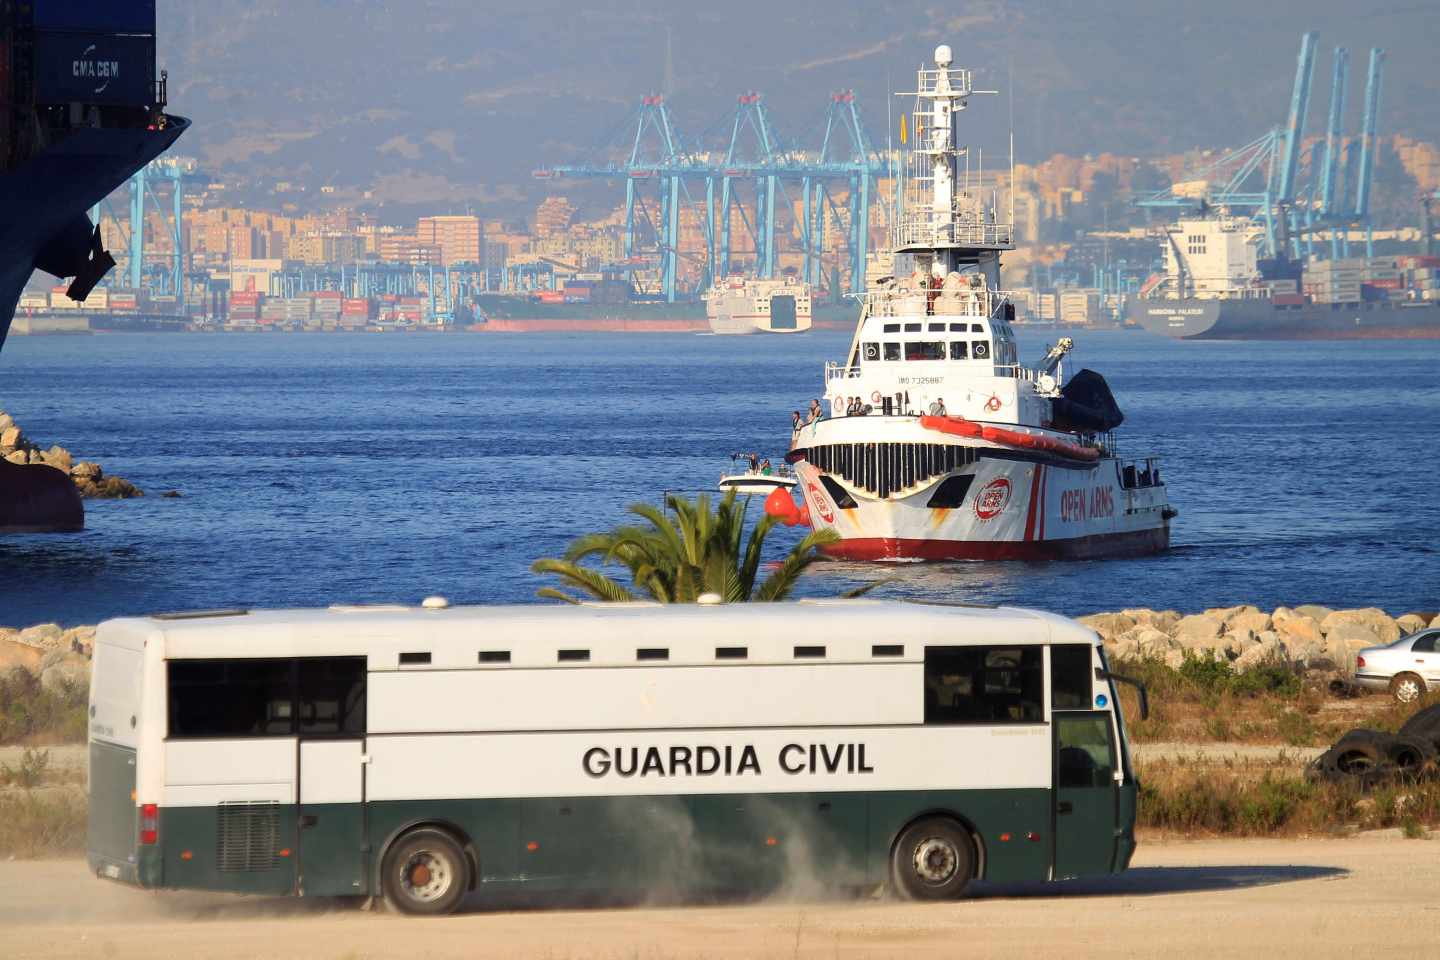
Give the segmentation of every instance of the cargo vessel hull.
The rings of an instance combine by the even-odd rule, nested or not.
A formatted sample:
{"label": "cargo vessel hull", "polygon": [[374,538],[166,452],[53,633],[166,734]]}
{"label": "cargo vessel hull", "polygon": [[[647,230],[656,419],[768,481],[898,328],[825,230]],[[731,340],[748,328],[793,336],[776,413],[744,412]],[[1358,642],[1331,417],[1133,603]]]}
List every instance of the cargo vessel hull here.
{"label": "cargo vessel hull", "polygon": [[1178,339],[1241,340],[1440,339],[1440,301],[1377,301],[1373,302],[1276,304],[1267,299],[1190,299],[1174,300],[1136,300],[1128,307],[1128,319],[1149,332]]}

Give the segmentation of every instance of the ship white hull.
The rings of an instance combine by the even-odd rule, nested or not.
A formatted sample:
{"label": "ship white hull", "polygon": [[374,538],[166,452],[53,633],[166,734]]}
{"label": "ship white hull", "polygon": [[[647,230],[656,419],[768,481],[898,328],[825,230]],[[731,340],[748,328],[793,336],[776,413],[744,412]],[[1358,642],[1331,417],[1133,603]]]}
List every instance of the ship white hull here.
{"label": "ship white hull", "polygon": [[[972,448],[975,461],[880,498],[804,460],[794,465],[813,527],[835,531],[841,541],[823,548],[830,557],[858,560],[1036,560],[1079,559],[1145,555],[1168,549],[1170,509],[1164,485],[1126,488],[1120,461],[1108,458],[1084,467],[995,458],[995,448]],[[930,504],[946,479],[967,474],[973,476],[959,505],[939,507]],[[850,497],[844,507],[829,491],[838,488]]]}
{"label": "ship white hull", "polygon": [[716,286],[707,297],[707,318],[712,332],[721,335],[746,335],[754,333],[794,334],[808,331],[812,324],[811,300],[808,288],[780,281],[750,280],[735,286]]}

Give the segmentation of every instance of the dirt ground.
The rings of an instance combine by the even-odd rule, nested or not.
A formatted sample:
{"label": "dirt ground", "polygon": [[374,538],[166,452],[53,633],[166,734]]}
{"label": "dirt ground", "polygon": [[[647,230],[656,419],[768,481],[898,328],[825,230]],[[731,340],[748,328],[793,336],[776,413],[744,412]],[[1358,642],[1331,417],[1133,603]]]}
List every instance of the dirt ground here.
{"label": "dirt ground", "polygon": [[90,878],[80,861],[0,862],[0,958],[265,958],[494,957],[583,958],[940,957],[1280,957],[1331,958],[1436,956],[1440,945],[1440,842],[1374,834],[1340,840],[1143,843],[1131,872],[1112,879],[981,889],[964,902],[914,904],[875,899],[833,899],[710,906],[577,909],[571,906],[468,903],[464,914],[437,920],[416,920],[332,903],[188,893],[149,893]]}

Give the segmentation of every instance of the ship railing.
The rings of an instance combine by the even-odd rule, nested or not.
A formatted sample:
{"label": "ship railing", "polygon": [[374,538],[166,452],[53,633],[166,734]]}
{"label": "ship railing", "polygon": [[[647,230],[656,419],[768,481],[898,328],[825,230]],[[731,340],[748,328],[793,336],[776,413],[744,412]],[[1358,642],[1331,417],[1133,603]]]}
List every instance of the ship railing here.
{"label": "ship railing", "polygon": [[[1157,457],[1124,460],[1117,465],[1120,472],[1122,489],[1138,489],[1164,486]],[[1107,452],[1113,453],[1113,446],[1107,442]]]}
{"label": "ship railing", "polygon": [[942,247],[1010,248],[1014,243],[1014,224],[993,222],[974,215],[973,211],[957,209],[950,218],[938,217],[932,209],[924,209],[907,212],[894,224],[892,234],[894,249]]}
{"label": "ship railing", "polygon": [[1013,296],[1008,292],[979,288],[962,288],[958,290],[936,290],[912,289],[898,284],[891,287],[867,291],[856,296],[867,308],[866,316],[894,317],[917,316],[961,316],[988,319],[997,316],[1005,304],[1013,301]]}

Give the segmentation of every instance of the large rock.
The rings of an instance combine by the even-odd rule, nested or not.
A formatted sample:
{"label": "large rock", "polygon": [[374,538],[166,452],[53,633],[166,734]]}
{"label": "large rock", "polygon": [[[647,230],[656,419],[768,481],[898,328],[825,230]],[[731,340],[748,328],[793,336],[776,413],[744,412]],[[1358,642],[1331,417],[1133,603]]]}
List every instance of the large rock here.
{"label": "large rock", "polygon": [[1100,613],[1079,617],[1079,622],[1096,631],[1102,639],[1108,641],[1118,637],[1136,626],[1135,620],[1123,614],[1109,613]]}
{"label": "large rock", "polygon": [[1395,621],[1384,611],[1377,608],[1339,611],[1332,613],[1323,619],[1320,624],[1321,630],[1328,636],[1335,630],[1342,626],[1353,625],[1363,627],[1373,635],[1375,644],[1388,644],[1399,638],[1400,630]]}
{"label": "large rock", "polygon": [[8,452],[21,448],[23,445],[23,435],[20,429],[12,424],[0,431],[0,450]]}
{"label": "large rock", "polygon": [[1174,642],[1168,634],[1148,626],[1138,626],[1118,636],[1113,643],[1114,656],[1118,659],[1145,659],[1153,657],[1162,657],[1174,647]]}
{"label": "large rock", "polygon": [[61,646],[64,631],[57,623],[45,623],[28,627],[20,631],[16,639],[20,642],[31,646],[46,650]]}
{"label": "large rock", "polygon": [[99,482],[103,477],[103,471],[99,464],[88,461],[82,461],[73,465],[70,471],[71,477],[77,481],[86,480],[93,482]]}
{"label": "large rock", "polygon": [[1313,604],[1304,604],[1296,607],[1295,610],[1298,614],[1311,617],[1320,623],[1335,610],[1331,608]]}
{"label": "large rock", "polygon": [[81,686],[89,682],[90,662],[82,655],[67,651],[58,659],[43,667],[40,673],[41,686],[48,690],[54,690],[67,686]]}
{"label": "large rock", "polygon": [[1224,624],[1218,616],[1211,614],[1199,614],[1182,617],[1175,626],[1172,633],[1176,641],[1186,648],[1214,648],[1223,632]]}
{"label": "large rock", "polygon": [[47,465],[69,474],[73,464],[72,455],[66,450],[56,445],[41,454],[41,461]]}
{"label": "large rock", "polygon": [[33,674],[39,671],[44,654],[42,649],[18,642],[12,639],[0,639],[0,676],[16,669],[24,669]]}
{"label": "large rock", "polygon": [[1440,627],[1440,615],[1438,615],[1430,622],[1429,626],[1433,628]]}
{"label": "large rock", "polygon": [[1239,605],[1230,607],[1218,608],[1210,608],[1203,611],[1204,614],[1218,617],[1222,623],[1228,624],[1237,617],[1243,615],[1260,613],[1259,609],[1251,605]]}
{"label": "large rock", "polygon": [[1232,617],[1226,623],[1227,631],[1241,635],[1247,631],[1257,635],[1261,634],[1272,629],[1272,616],[1252,607],[1251,611],[1243,612]]}
{"label": "large rock", "polygon": [[21,466],[29,464],[29,451],[23,450],[15,450],[4,454],[4,460],[8,463]]}
{"label": "large rock", "polygon": [[2,432],[9,429],[15,425],[14,421],[11,415],[0,410],[0,432]]}
{"label": "large rock", "polygon": [[96,630],[95,626],[82,626],[65,630],[60,643],[70,650],[87,656],[92,655]]}
{"label": "large rock", "polygon": [[1275,633],[1266,631],[1255,643],[1239,655],[1232,664],[1234,670],[1239,671],[1271,664],[1282,664],[1288,661],[1285,648]]}
{"label": "large rock", "polygon": [[1291,648],[1308,644],[1323,645],[1323,633],[1318,622],[1307,616],[1297,614],[1292,611],[1286,616],[1282,616],[1280,608],[1273,617],[1273,628],[1287,646]]}
{"label": "large rock", "polygon": [[1402,636],[1411,634],[1427,627],[1428,621],[1423,615],[1415,613],[1408,613],[1399,617],[1394,621]]}

